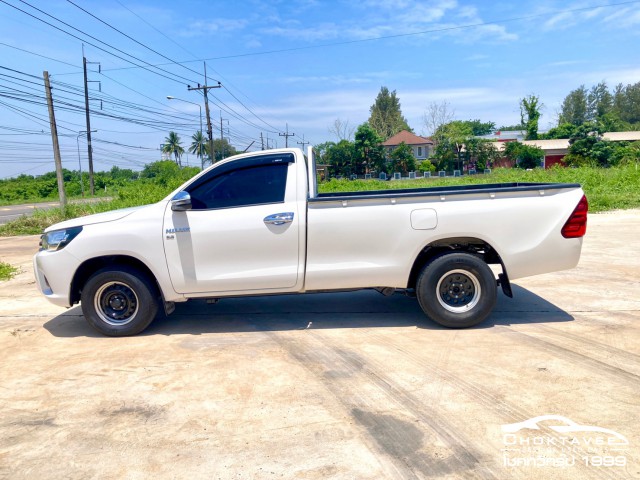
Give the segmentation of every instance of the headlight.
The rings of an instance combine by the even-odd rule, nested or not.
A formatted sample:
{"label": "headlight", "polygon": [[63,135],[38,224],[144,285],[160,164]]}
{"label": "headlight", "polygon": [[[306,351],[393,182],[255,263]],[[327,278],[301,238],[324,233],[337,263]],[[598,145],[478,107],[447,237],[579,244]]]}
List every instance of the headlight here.
{"label": "headlight", "polygon": [[82,227],[78,226],[61,230],[50,231],[41,236],[40,246],[40,250],[53,251],[61,250],[63,248],[68,244],[82,231]]}

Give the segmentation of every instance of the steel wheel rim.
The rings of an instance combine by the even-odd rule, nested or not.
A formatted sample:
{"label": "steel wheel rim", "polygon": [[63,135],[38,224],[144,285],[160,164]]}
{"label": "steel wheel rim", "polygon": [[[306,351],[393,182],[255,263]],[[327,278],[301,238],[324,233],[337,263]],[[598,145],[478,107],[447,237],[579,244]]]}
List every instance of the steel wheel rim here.
{"label": "steel wheel rim", "polygon": [[479,303],[481,295],[481,287],[478,278],[473,274],[466,270],[457,269],[446,272],[438,281],[436,289],[436,296],[440,305],[446,310],[453,313],[464,313],[470,311]]}
{"label": "steel wheel rim", "polygon": [[94,305],[96,312],[102,321],[110,325],[117,326],[125,325],[133,321],[139,309],[139,303],[137,295],[133,289],[128,285],[122,282],[113,281],[102,285],[96,293],[94,297]]}

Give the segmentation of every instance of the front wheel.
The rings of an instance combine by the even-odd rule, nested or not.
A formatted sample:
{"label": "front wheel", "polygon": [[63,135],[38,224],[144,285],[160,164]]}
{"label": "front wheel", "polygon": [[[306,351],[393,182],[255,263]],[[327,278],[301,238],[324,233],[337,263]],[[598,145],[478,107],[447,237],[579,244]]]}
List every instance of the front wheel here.
{"label": "front wheel", "polygon": [[134,335],[144,330],[154,319],[158,310],[157,292],[154,286],[146,276],[135,270],[123,270],[103,269],[94,274],[86,283],[81,294],[81,305],[85,318],[90,325],[103,334],[110,336],[123,336]]}
{"label": "front wheel", "polygon": [[466,328],[480,323],[490,314],[496,303],[497,289],[497,284],[495,276],[487,264],[476,256],[465,253],[449,253],[436,258],[424,267],[417,281],[416,292],[420,305],[425,313],[438,324],[451,328]]}

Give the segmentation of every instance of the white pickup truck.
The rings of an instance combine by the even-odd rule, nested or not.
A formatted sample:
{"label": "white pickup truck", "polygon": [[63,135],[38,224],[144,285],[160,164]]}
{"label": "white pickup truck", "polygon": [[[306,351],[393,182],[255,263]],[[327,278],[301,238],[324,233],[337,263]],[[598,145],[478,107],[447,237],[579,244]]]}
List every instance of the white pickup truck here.
{"label": "white pickup truck", "polygon": [[[218,299],[228,297],[335,291],[374,288],[388,295],[397,290],[416,296],[427,317],[446,327],[468,327],[485,320],[495,305],[498,285],[511,298],[510,280],[575,267],[578,262],[586,228],[588,204],[580,185],[519,183],[322,194],[318,193],[314,150],[281,149],[238,155],[207,168],[158,203],[70,220],[48,227],[42,237],[40,250],[34,257],[34,271],[40,290],[51,302],[68,308],[80,301],[85,319],[102,334],[117,336],[138,334],[151,323],[161,306],[169,315],[177,303],[196,298]],[[498,276],[488,265],[497,265]]]}

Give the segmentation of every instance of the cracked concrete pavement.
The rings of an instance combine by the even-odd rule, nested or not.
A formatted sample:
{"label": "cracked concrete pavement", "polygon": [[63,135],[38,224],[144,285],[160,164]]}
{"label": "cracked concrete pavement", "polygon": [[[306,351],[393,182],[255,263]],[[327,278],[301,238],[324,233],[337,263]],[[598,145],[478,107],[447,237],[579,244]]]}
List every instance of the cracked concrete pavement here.
{"label": "cracked concrete pavement", "polygon": [[[200,302],[178,305],[174,315],[156,320],[144,334],[128,338],[105,338],[90,330],[77,306],[68,310],[50,305],[36,290],[30,261],[38,246],[38,237],[0,237],[0,258],[21,269],[11,281],[0,282],[0,479],[54,478],[216,478],[225,479],[538,478],[553,479],[640,478],[640,255],[640,210],[591,215],[581,261],[577,269],[515,281],[513,301],[500,294],[496,311],[483,325],[465,330],[442,329],[425,318],[415,300],[398,295],[387,298],[370,291],[348,293],[221,300],[216,306]],[[561,416],[537,420],[541,429],[523,428],[508,434],[502,427],[544,415]],[[569,420],[569,430],[557,430]]]}

